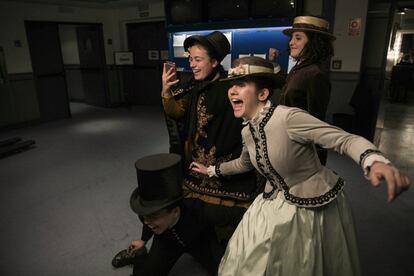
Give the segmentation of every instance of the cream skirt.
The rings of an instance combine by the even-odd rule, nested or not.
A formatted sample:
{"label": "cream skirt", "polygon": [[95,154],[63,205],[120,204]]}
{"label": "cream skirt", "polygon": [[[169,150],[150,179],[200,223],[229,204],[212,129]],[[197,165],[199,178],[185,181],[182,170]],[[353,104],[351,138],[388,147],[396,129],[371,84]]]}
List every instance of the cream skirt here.
{"label": "cream skirt", "polygon": [[230,240],[225,253],[221,261],[218,275],[223,276],[242,276],[246,275],[257,276],[263,275],[274,276],[347,276],[360,275],[358,254],[352,216],[345,196],[342,191],[336,199],[326,206],[315,208],[301,208],[288,203],[281,197],[281,193],[273,200],[264,199],[260,194],[247,211]]}

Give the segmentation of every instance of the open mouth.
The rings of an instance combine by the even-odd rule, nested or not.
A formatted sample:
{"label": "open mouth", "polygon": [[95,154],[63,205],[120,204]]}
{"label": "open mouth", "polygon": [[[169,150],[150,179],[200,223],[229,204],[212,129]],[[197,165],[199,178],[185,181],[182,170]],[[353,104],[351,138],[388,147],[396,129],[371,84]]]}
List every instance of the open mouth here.
{"label": "open mouth", "polygon": [[241,99],[236,98],[232,98],[231,101],[234,110],[240,110],[242,108],[243,102]]}

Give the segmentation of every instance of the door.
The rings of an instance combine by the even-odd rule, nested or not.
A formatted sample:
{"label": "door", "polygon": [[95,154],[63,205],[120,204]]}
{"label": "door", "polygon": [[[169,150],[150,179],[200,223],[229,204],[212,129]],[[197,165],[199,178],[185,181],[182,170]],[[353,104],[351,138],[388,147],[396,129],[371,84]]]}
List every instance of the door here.
{"label": "door", "polygon": [[[385,13],[367,13],[365,34],[363,50],[361,61],[361,68],[360,85],[359,90],[354,91],[360,93],[353,96],[354,100],[353,105],[357,107],[355,111],[355,133],[364,137],[371,141],[374,141],[380,103],[382,95],[385,91],[384,87],[385,71],[387,60],[387,54],[393,19],[393,11]],[[389,8],[393,9],[392,4]],[[382,122],[377,123],[382,124]]]}
{"label": "door", "polygon": [[70,117],[70,111],[62,56],[59,36],[58,23],[25,21],[25,24],[33,71],[36,87],[39,105],[40,118],[43,122],[62,118]]}
{"label": "door", "polygon": [[102,25],[95,24],[97,25],[88,25],[76,27],[80,64],[85,98],[85,102],[92,105],[104,107],[108,105],[108,84],[106,66],[104,46]]}
{"label": "door", "polygon": [[168,40],[164,22],[148,22],[146,23],[135,23],[127,24],[127,33],[129,50],[134,53],[134,67],[124,72],[124,76],[125,90],[130,102],[135,104],[146,105],[161,105],[160,93],[162,85],[161,79],[163,62],[161,58],[161,51],[168,49]]}

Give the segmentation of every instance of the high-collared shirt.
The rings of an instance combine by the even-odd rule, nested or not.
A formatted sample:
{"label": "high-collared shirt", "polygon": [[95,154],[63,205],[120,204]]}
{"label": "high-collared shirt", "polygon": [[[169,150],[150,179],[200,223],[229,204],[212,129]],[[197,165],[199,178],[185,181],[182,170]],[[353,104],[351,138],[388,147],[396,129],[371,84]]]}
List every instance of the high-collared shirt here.
{"label": "high-collared shirt", "polygon": [[253,116],[254,117],[250,119],[244,118],[243,119],[243,125],[248,125],[246,124],[250,123],[255,125],[259,123],[265,115],[271,106],[272,105],[270,101],[268,100],[265,104],[263,108]]}

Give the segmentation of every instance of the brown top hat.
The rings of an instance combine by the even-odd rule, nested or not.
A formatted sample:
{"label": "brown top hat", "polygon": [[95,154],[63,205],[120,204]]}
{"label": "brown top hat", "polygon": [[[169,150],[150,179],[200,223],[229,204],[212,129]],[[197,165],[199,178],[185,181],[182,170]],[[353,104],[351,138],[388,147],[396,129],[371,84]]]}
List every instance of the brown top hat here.
{"label": "brown top hat", "polygon": [[130,198],[130,205],[133,211],[140,215],[148,215],[158,211],[181,200],[183,196],[182,187],[182,180],[181,157],[176,154],[157,154],[142,158],[136,161],[135,164],[138,182],[138,188],[135,189]]}
{"label": "brown top hat", "polygon": [[334,40],[336,38],[329,31],[329,22],[321,18],[310,16],[298,16],[294,18],[294,20],[292,28],[286,29],[282,31],[286,35],[290,35],[294,32],[299,31],[313,32],[328,36],[329,37]]}
{"label": "brown top hat", "polygon": [[270,62],[260,57],[252,56],[246,56],[248,57],[243,57],[235,60],[233,63],[237,65],[229,69],[228,74],[228,79],[222,79],[222,81],[227,80],[232,80],[245,78],[252,77],[257,77],[269,79],[273,83],[274,87],[279,87],[285,80],[278,74],[274,74],[274,65]]}
{"label": "brown top hat", "polygon": [[224,35],[224,34],[218,31],[213,32],[208,34],[204,36],[196,35],[191,36],[186,38],[184,42],[184,49],[187,51],[189,47],[193,46],[195,44],[200,44],[205,47],[209,49],[214,58],[220,63],[230,51],[230,44],[228,40]]}

